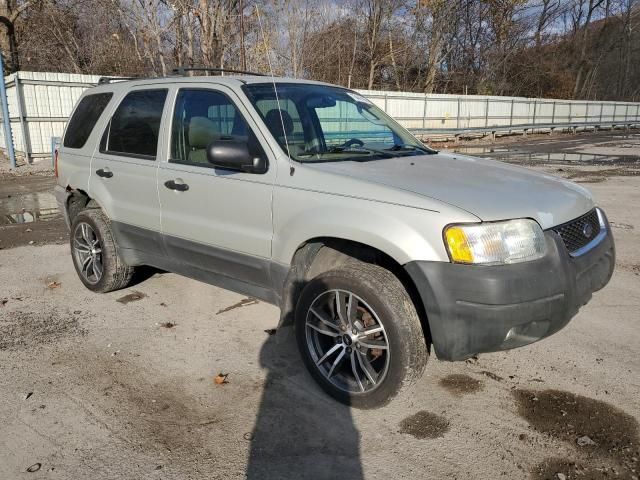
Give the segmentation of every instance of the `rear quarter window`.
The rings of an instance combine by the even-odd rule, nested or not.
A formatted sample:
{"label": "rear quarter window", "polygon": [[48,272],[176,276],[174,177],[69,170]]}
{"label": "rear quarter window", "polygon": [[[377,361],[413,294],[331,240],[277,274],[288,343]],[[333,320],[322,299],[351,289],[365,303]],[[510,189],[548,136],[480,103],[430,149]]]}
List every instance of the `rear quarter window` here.
{"label": "rear quarter window", "polygon": [[64,147],[77,149],[82,148],[88,139],[94,127],[113,95],[111,92],[88,95],[82,98],[76,108],[68,124],[63,143]]}

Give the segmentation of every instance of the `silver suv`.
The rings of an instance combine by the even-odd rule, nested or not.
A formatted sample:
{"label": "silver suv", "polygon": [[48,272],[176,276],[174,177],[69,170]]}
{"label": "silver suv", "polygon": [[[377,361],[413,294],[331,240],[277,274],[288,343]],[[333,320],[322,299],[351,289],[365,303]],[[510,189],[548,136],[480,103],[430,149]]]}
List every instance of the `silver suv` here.
{"label": "silver suv", "polygon": [[244,75],[240,76],[174,77],[105,83],[88,90],[80,98],[68,124],[58,158],[56,196],[71,229],[71,252],[76,271],[86,287],[99,293],[127,287],[136,266],[147,265],[174,272],[273,303],[281,308],[281,324],[294,324],[300,353],[312,376],[332,397],[363,409],[383,405],[422,375],[432,345],[440,360],[462,360],[479,353],[508,349],[532,343],[561,329],[613,274],[615,249],[608,221],[587,190],[569,181],[494,161],[438,152],[428,148],[369,101],[354,91],[318,82]]}

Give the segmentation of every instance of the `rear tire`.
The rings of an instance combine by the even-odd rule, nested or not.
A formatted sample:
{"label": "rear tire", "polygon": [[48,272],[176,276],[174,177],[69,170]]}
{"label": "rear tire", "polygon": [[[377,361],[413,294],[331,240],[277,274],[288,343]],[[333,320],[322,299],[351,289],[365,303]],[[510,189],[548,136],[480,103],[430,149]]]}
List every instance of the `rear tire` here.
{"label": "rear tire", "polygon": [[88,209],[80,212],[74,217],[71,228],[70,237],[71,254],[76,271],[83,284],[89,289],[96,292],[104,293],[124,288],[130,284],[135,268],[126,265],[118,254],[117,247],[114,241],[109,219],[100,209]]}
{"label": "rear tire", "polygon": [[297,343],[305,364],[311,374],[324,390],[340,402],[359,408],[376,408],[384,405],[422,376],[428,357],[428,348],[416,309],[401,282],[389,271],[377,265],[354,261],[324,273],[311,280],[304,288],[296,307],[295,326]]}

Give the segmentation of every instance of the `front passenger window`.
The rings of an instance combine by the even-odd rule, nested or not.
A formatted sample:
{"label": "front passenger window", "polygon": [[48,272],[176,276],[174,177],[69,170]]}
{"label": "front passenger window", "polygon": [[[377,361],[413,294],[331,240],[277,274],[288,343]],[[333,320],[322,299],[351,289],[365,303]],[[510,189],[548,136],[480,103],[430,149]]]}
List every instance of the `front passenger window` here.
{"label": "front passenger window", "polygon": [[260,148],[256,138],[231,100],[224,94],[210,90],[182,89],[178,94],[173,118],[170,162],[206,166],[210,166],[207,159],[207,147],[211,142],[225,140],[247,142],[252,153],[259,152]]}

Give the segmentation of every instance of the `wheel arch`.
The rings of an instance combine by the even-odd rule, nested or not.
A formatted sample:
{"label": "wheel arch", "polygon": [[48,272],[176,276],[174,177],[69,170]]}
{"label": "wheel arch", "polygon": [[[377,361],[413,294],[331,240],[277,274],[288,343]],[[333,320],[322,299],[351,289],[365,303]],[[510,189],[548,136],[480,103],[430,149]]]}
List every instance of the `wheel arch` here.
{"label": "wheel arch", "polygon": [[410,297],[415,307],[421,322],[426,341],[430,343],[431,336],[426,312],[415,284],[403,266],[391,256],[378,248],[352,240],[338,237],[317,237],[308,240],[299,245],[293,256],[290,267],[285,279],[281,296],[281,325],[292,325],[294,320],[293,316],[298,299],[302,290],[307,282],[321,273],[338,268],[346,263],[355,261],[379,265],[392,273],[403,285]]}

